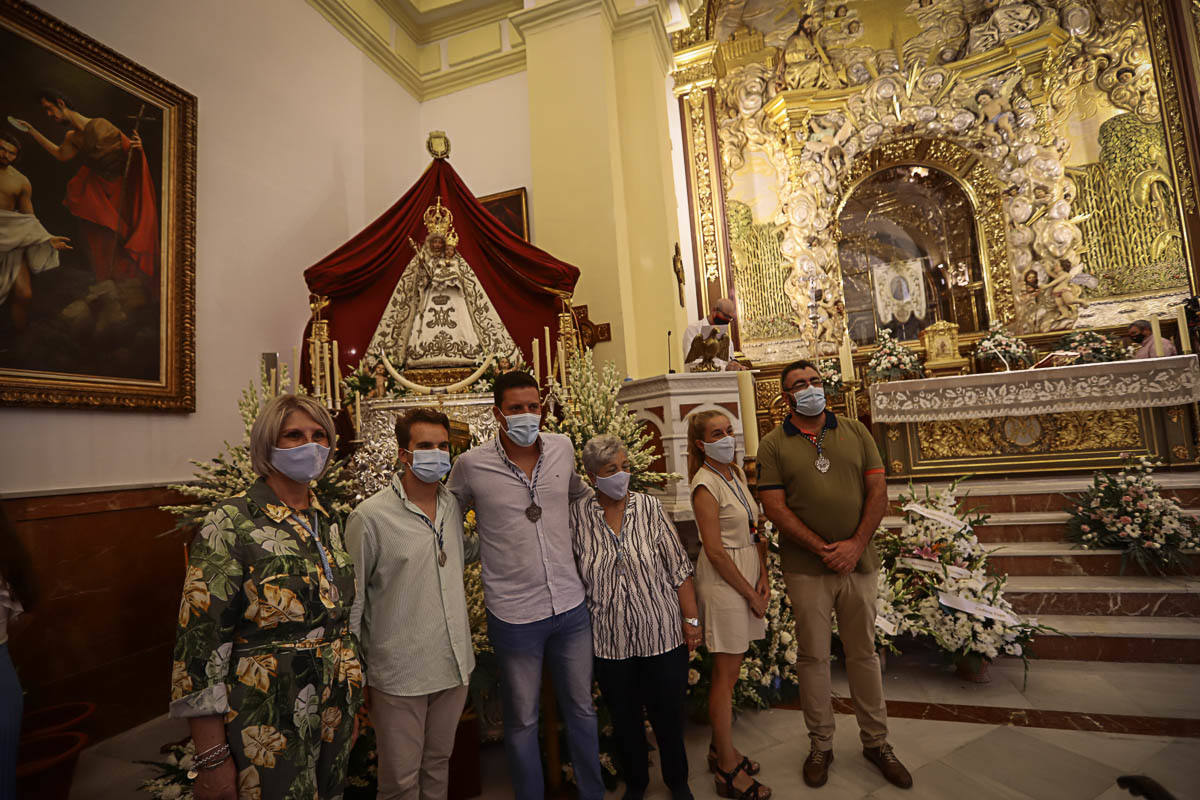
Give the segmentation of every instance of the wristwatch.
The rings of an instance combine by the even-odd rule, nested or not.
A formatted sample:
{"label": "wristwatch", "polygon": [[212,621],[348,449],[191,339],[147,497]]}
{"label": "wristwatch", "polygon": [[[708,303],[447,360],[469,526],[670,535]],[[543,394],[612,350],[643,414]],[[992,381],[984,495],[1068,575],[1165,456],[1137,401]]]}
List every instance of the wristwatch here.
{"label": "wristwatch", "polygon": [[692,627],[700,627],[700,620],[697,618],[683,618],[683,622],[688,625]]}

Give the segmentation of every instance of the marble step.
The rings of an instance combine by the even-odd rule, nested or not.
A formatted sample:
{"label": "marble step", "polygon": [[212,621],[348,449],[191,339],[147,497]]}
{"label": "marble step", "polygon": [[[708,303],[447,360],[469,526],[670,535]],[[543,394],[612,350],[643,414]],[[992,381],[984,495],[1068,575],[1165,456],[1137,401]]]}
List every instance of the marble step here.
{"label": "marble step", "polygon": [[[1041,478],[1018,478],[972,479],[959,483],[959,496],[966,495],[964,502],[967,507],[988,514],[1031,512],[1067,512],[1074,505],[1067,495],[1074,495],[1087,489],[1093,483],[1090,475],[1056,476]],[[1186,507],[1200,507],[1200,471],[1158,472],[1154,476],[1166,495],[1173,497]],[[889,484],[889,496],[893,503],[888,513],[900,514],[894,502],[899,494],[911,494],[908,483],[894,482]],[[944,481],[913,483],[917,497],[923,496],[926,486],[933,492],[949,485]]]}
{"label": "marble step", "polygon": [[1072,660],[1176,663],[1200,664],[1200,619],[1171,617],[1056,615],[1036,615],[1037,622],[1056,630],[1036,637],[1031,649],[1037,658]]}
{"label": "marble step", "polygon": [[[1113,549],[1082,550],[1067,542],[1033,542],[989,544],[989,571],[993,574],[1006,574],[1012,576],[1117,576],[1121,574],[1121,552]],[[1185,555],[1190,573],[1195,574],[1200,566],[1200,552],[1188,551]],[[1131,576],[1139,576],[1143,574],[1134,561],[1129,560],[1124,571]]]}
{"label": "marble step", "polygon": [[1005,595],[1018,613],[1033,615],[1139,616],[1150,617],[1200,617],[1200,580],[1184,577],[1127,576],[1089,576],[1067,577],[1043,576],[1013,576],[1007,580]]}

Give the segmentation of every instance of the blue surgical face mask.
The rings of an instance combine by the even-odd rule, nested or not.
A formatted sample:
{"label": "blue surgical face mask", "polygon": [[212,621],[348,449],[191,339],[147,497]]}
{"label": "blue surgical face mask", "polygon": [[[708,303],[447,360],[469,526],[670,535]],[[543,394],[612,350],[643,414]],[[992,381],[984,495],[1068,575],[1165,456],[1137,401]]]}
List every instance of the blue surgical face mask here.
{"label": "blue surgical face mask", "polygon": [[538,438],[541,420],[541,416],[537,414],[525,413],[505,417],[507,425],[506,435],[518,446],[527,447],[532,445]]}
{"label": "blue surgical face mask", "polygon": [[825,410],[826,404],[826,398],[823,388],[819,387],[809,386],[792,394],[794,407],[797,412],[804,416],[815,416]]}
{"label": "blue surgical face mask", "polygon": [[330,449],[314,441],[294,448],[273,448],[271,463],[279,472],[298,483],[307,484],[319,477],[324,471],[330,455]]}
{"label": "blue surgical face mask", "polygon": [[702,443],[706,455],[719,463],[725,464],[730,463],[734,460],[736,448],[736,439],[732,436],[726,436],[713,442],[706,442]]}
{"label": "blue surgical face mask", "polygon": [[414,451],[409,451],[411,458],[411,469],[418,479],[426,483],[435,483],[441,480],[451,470],[451,463],[449,453],[438,449],[422,449]]}
{"label": "blue surgical face mask", "polygon": [[610,476],[600,476],[596,477],[595,481],[597,489],[614,500],[619,500],[623,498],[627,495],[631,477],[631,473],[626,471],[620,471]]}

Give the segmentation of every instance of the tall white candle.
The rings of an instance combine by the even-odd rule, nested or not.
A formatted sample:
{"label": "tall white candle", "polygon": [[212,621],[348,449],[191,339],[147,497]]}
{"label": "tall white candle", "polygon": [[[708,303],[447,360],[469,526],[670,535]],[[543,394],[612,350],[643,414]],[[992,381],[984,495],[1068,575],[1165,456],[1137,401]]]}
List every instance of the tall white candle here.
{"label": "tall white candle", "polygon": [[293,345],[292,371],[291,380],[289,388],[291,393],[295,393],[299,385],[300,366],[299,353],[299,348]]}
{"label": "tall white candle", "polygon": [[339,360],[339,352],[338,343],[335,339],[332,344],[333,352],[333,405],[335,410],[340,410],[340,405],[341,389],[340,385],[341,381],[341,374]]}
{"label": "tall white candle", "polygon": [[355,398],[354,402],[355,414],[355,430],[358,438],[361,438],[362,423],[361,422],[361,393],[355,390]]}
{"label": "tall white candle", "polygon": [[1152,355],[1155,357],[1162,357],[1162,347],[1161,328],[1159,320],[1157,316],[1151,316],[1150,320],[1152,332]]}
{"label": "tall white candle", "polygon": [[546,369],[545,370],[548,382],[554,377],[554,350],[552,349],[550,331],[549,327],[545,325],[544,329]]}
{"label": "tall white candle", "polygon": [[539,341],[535,336],[531,341],[532,363],[532,367],[535,380],[540,386],[539,348]]}
{"label": "tall white candle", "polygon": [[565,389],[567,382],[567,372],[566,361],[564,357],[564,351],[562,342],[559,340],[557,349],[558,365],[560,382]]}
{"label": "tall white candle", "polygon": [[1190,330],[1188,324],[1186,308],[1183,306],[1177,306],[1177,322],[1181,346],[1180,352],[1184,353],[1188,353],[1192,352],[1192,347],[1190,334]]}

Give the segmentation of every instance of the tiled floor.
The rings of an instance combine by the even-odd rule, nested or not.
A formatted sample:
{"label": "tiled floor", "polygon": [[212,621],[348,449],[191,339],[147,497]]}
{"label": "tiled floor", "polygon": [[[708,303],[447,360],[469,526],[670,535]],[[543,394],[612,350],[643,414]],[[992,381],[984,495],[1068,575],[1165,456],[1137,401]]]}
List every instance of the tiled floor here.
{"label": "tiled floor", "polygon": [[[861,755],[853,716],[839,715],[830,783],[814,795],[834,800],[866,798],[902,798],[926,800],[1112,800],[1130,796],[1114,785],[1118,774],[1145,773],[1160,781],[1181,800],[1200,795],[1200,740],[894,718],[890,722],[891,740],[917,781],[911,793],[893,789]],[[1020,663],[993,666],[993,683],[981,686],[963,683],[933,665],[904,660],[892,663],[885,678],[889,699],[1172,717],[1200,717],[1200,667],[1066,662],[1036,662],[1023,689]],[[163,718],[99,744],[82,754],[71,800],[119,800],[139,798],[135,788],[147,771],[133,761],[156,758],[159,744],[185,736],[186,726]],[[734,726],[738,748],[763,763],[762,780],[774,788],[777,800],[790,800],[815,791],[804,787],[798,770],[807,747],[801,713],[788,709],[741,715]],[[485,746],[482,762],[485,789],[481,800],[512,799],[501,747]],[[710,777],[704,771],[704,754],[709,737],[708,728],[693,725],[687,734],[693,768],[692,788],[698,799],[716,797]],[[655,778],[647,798],[662,800],[669,796]],[[835,672],[835,693],[845,694],[844,678]]]}

